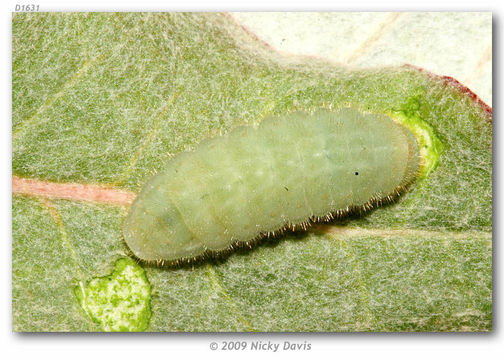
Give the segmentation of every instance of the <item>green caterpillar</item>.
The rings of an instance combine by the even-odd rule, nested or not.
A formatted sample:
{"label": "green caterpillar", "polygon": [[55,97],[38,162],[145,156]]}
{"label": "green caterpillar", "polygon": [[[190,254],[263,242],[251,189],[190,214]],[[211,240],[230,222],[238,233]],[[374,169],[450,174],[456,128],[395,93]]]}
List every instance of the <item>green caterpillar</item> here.
{"label": "green caterpillar", "polygon": [[238,127],[227,135],[205,140],[192,152],[181,153],[170,160],[162,170],[147,182],[134,202],[124,223],[124,237],[128,246],[139,259],[171,264],[197,259],[207,254],[231,249],[237,244],[251,244],[254,240],[285,229],[305,228],[312,222],[330,220],[356,210],[363,211],[392,200],[414,180],[418,172],[420,159],[417,140],[409,130],[384,115],[363,113],[352,108],[344,108],[337,111],[320,110],[312,114],[297,112],[281,117],[266,118],[256,127]]}

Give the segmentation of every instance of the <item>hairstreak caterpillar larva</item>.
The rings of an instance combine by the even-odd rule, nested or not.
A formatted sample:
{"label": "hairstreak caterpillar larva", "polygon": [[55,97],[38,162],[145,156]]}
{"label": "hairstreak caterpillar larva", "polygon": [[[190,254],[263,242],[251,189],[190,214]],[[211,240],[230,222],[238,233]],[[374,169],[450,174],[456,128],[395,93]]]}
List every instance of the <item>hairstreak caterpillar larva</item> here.
{"label": "hairstreak caterpillar larva", "polygon": [[305,227],[312,221],[328,220],[357,209],[366,210],[377,204],[391,200],[415,178],[419,165],[417,140],[409,130],[384,115],[362,113],[350,107],[334,111],[320,110],[312,114],[297,112],[281,117],[264,119],[258,127],[238,127],[227,135],[203,141],[195,151],[182,153],[172,158],[158,174],[149,179],[134,202],[124,223],[124,238],[133,253],[142,260],[172,263],[198,258],[206,254],[231,249],[236,243],[248,243],[265,235],[288,228]]}

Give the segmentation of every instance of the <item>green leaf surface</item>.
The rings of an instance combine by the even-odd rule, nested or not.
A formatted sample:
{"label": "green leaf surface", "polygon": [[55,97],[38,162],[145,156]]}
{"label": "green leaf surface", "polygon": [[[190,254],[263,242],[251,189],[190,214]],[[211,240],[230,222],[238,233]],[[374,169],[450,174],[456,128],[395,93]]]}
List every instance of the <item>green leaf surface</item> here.
{"label": "green leaf surface", "polygon": [[[192,149],[202,140],[238,126],[257,123],[266,115],[349,105],[401,118],[416,119],[433,131],[440,144],[437,165],[395,204],[375,210],[364,217],[350,219],[268,241],[250,251],[242,250],[228,257],[174,270],[144,266],[150,289],[150,322],[132,330],[163,331],[491,331],[492,321],[492,130],[489,111],[457,83],[408,67],[362,70],[341,68],[323,61],[275,54],[222,14],[147,13],[15,13],[12,28],[13,175],[57,183],[97,184],[138,192],[144,182],[174,154]],[[113,277],[116,260],[129,257],[120,232],[127,207],[13,194],[13,331],[110,331],[85,310],[74,292],[75,287],[96,284],[97,278]]]}

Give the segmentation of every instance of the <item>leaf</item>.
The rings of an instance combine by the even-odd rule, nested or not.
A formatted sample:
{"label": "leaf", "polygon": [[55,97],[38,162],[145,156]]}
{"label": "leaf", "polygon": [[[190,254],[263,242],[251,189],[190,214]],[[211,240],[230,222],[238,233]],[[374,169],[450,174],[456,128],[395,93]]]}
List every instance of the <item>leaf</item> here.
{"label": "leaf", "polygon": [[[364,217],[354,218],[266,242],[251,251],[240,251],[228,257],[177,269],[143,266],[152,290],[150,301],[152,315],[147,331],[490,331],[492,314],[492,190],[491,111],[468,90],[452,79],[439,77],[411,67],[356,70],[336,67],[321,60],[284,56],[269,50],[223,14],[144,13],[16,13],[13,17],[13,173],[17,178],[37,179],[58,192],[58,184],[77,183],[88,189],[104,188],[137,192],[148,177],[174,154],[192,149],[203,139],[242,125],[257,123],[264,115],[351,105],[405,119],[414,119],[431,129],[442,145],[436,168],[416,182],[397,204],[376,209]],[[127,210],[125,206],[43,196],[41,192],[23,193],[13,188],[13,331],[99,331],[105,329],[85,312],[74,293],[75,286],[92,284],[95,278],[110,275],[117,260],[129,256],[121,235],[121,224]]]}

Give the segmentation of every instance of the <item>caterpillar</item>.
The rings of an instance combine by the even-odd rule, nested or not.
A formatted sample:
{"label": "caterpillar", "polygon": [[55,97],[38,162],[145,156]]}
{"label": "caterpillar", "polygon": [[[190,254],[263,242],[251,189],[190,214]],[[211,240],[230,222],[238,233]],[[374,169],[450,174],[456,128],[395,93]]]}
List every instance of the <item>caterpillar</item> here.
{"label": "caterpillar", "polygon": [[416,138],[408,129],[382,114],[365,113],[353,108],[342,108],[336,111],[318,110],[313,113],[295,112],[283,116],[266,118],[257,126],[241,126],[224,135],[203,140],[193,152],[183,152],[169,160],[161,171],[147,181],[134,201],[124,222],[123,235],[129,248],[138,259],[159,264],[176,264],[228,250],[240,244],[251,245],[256,239],[288,229],[305,228],[313,222],[330,220],[353,211],[363,212],[383,203],[392,201],[412,183],[419,169],[420,159]]}

